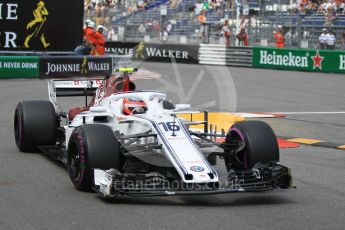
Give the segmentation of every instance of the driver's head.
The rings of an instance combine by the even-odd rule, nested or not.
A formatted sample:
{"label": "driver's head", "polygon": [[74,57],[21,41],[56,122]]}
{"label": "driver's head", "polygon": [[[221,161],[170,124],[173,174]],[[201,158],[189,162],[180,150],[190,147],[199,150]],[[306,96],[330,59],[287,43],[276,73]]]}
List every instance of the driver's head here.
{"label": "driver's head", "polygon": [[123,113],[126,115],[138,114],[142,114],[146,112],[147,111],[147,107],[145,102],[139,99],[133,98],[124,98],[123,101],[123,105],[122,110],[123,108]]}

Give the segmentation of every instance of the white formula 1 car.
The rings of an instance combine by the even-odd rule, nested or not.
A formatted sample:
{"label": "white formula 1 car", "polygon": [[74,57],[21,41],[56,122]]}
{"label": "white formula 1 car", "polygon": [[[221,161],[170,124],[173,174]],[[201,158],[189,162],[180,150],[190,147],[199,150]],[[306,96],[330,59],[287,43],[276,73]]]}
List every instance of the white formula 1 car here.
{"label": "white formula 1 car", "polygon": [[[146,196],[183,195],[265,191],[279,188],[289,188],[292,184],[290,170],[279,163],[279,150],[276,137],[269,125],[260,121],[242,121],[230,127],[228,133],[219,134],[208,132],[207,111],[204,121],[186,120],[178,117],[178,113],[191,113],[189,105],[181,104],[174,105],[166,100],[166,94],[161,92],[147,91],[135,91],[133,85],[129,78],[130,72],[136,70],[132,68],[122,68],[117,71],[124,75],[115,79],[122,79],[115,92],[111,93],[107,92],[109,76],[102,80],[49,80],[48,87],[50,101],[24,101],[19,103],[15,111],[14,123],[15,141],[20,151],[27,152],[38,150],[66,165],[72,182],[77,189],[85,191],[94,190],[106,197],[114,197],[120,195]],[[92,102],[73,117],[68,113],[63,111],[57,101],[58,96],[93,96]],[[204,123],[204,132],[192,131],[191,126]],[[226,172],[221,177],[220,169]],[[223,138],[222,142],[216,141]]]}

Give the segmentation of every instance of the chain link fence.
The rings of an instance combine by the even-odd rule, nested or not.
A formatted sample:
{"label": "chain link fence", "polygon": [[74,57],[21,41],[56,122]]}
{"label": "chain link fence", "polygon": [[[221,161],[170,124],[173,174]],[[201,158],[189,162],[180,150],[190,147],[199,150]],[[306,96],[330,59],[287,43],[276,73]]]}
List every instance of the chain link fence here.
{"label": "chain link fence", "polygon": [[[303,10],[293,0],[261,0],[257,1],[249,0],[229,0],[218,3],[214,1],[209,2],[206,14],[208,31],[204,38],[200,33],[200,25],[197,19],[196,1],[192,0],[177,0],[171,1],[161,0],[148,3],[144,6],[139,7],[137,1],[131,0],[126,1],[118,1],[112,5],[103,8],[103,11],[85,8],[85,19],[89,18],[96,22],[96,24],[102,24],[106,26],[107,39],[115,41],[137,42],[140,41],[160,43],[180,43],[195,44],[202,43],[225,44],[222,32],[222,28],[224,20],[228,20],[232,32],[231,41],[232,46],[238,45],[235,36],[241,27],[245,28],[248,34],[249,42],[249,46],[274,46],[274,39],[273,35],[279,25],[282,25],[285,35],[285,46],[296,48],[319,48],[318,38],[323,28],[327,28],[333,30],[336,36],[336,49],[344,48],[344,38],[345,18],[344,11],[334,12],[334,18],[330,20],[327,14],[319,12],[317,8]],[[172,28],[168,35],[164,32],[168,23],[172,23]]]}

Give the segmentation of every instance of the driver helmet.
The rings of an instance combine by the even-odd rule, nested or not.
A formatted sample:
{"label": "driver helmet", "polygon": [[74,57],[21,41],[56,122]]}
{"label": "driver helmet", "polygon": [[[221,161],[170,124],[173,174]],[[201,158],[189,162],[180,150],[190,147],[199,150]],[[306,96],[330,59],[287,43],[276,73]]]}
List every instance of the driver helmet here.
{"label": "driver helmet", "polygon": [[142,114],[146,112],[147,111],[147,107],[145,102],[139,99],[133,98],[124,98],[123,101],[123,113],[126,115],[138,114]]}

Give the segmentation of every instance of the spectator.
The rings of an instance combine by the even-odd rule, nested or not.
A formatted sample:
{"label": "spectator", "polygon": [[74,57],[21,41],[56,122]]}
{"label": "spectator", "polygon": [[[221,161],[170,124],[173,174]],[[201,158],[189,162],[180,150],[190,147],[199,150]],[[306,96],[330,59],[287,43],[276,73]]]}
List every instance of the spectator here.
{"label": "spectator", "polygon": [[323,14],[327,13],[327,12],[329,9],[333,11],[335,5],[333,4],[331,0],[327,0],[325,1],[320,5],[318,11],[316,12],[321,13],[325,13]]}
{"label": "spectator", "polygon": [[142,0],[138,0],[137,3],[137,7],[142,10],[144,10],[146,5],[144,1]]}
{"label": "spectator", "polygon": [[320,49],[326,49],[326,44],[327,36],[328,32],[326,28],[323,28],[322,31],[321,36],[320,34],[319,39]]}
{"label": "spectator", "polygon": [[206,19],[205,12],[206,11],[202,10],[199,15],[198,18],[198,22],[200,23],[199,38],[200,39],[204,39],[205,35],[206,27]]}
{"label": "spectator", "polygon": [[275,45],[278,48],[284,48],[285,42],[284,36],[283,29],[281,25],[278,25],[278,28],[276,32],[274,33]]}
{"label": "spectator", "polygon": [[84,39],[83,40],[83,44],[79,46],[76,47],[74,51],[74,54],[78,56],[89,55],[91,54],[92,46],[90,42],[88,40]]}
{"label": "spectator", "polygon": [[341,47],[344,51],[345,49],[345,32],[342,32],[341,35]]}
{"label": "spectator", "polygon": [[170,5],[171,8],[176,8],[177,6],[180,2],[180,0],[170,0],[169,4],[170,2]]}
{"label": "spectator", "polygon": [[158,20],[154,20],[152,23],[153,31],[155,32],[156,36],[159,36],[161,28],[160,23],[159,24]]}
{"label": "spectator", "polygon": [[326,45],[328,50],[334,50],[335,48],[335,43],[336,39],[334,34],[332,30],[331,29],[327,35],[326,33]]}
{"label": "spectator", "polygon": [[109,26],[111,27],[107,29],[107,33],[106,36],[107,40],[114,40],[115,35],[115,31],[113,27],[114,26]]}
{"label": "spectator", "polygon": [[198,0],[195,4],[194,11],[194,12],[197,17],[200,13],[202,9],[202,5]]}
{"label": "spectator", "polygon": [[202,10],[202,5],[200,1],[196,1],[196,2],[193,7],[194,13],[193,18],[192,16],[192,21],[194,24],[197,20],[198,22],[198,17]]}
{"label": "spectator", "polygon": [[298,13],[299,7],[298,9],[298,4],[296,2],[292,3],[289,7],[290,11],[290,15],[291,13],[293,15]]}
{"label": "spectator", "polygon": [[224,24],[222,28],[222,32],[224,36],[225,41],[225,45],[230,46],[231,44],[231,32],[228,22],[228,20],[226,20],[225,19]]}
{"label": "spectator", "polygon": [[142,23],[138,28],[139,35],[140,34],[142,34],[138,36],[143,36],[143,35],[146,31],[146,29],[144,25]]}
{"label": "spectator", "polygon": [[333,25],[333,21],[336,19],[337,15],[335,13],[335,11],[334,11],[332,6],[329,6],[324,14],[325,16],[325,24],[323,25],[327,26],[331,26]]}
{"label": "spectator", "polygon": [[163,39],[165,42],[168,38],[170,32],[172,28],[172,24],[170,20],[169,20],[167,24],[164,29],[163,35]]}
{"label": "spectator", "polygon": [[209,9],[209,5],[208,0],[204,0],[204,1],[202,5],[202,10],[206,11],[205,12]]}
{"label": "spectator", "polygon": [[238,40],[238,45],[241,46],[248,46],[249,44],[248,39],[248,35],[246,31],[245,32],[245,28],[242,27],[240,31],[241,32],[237,34],[236,37]]}

